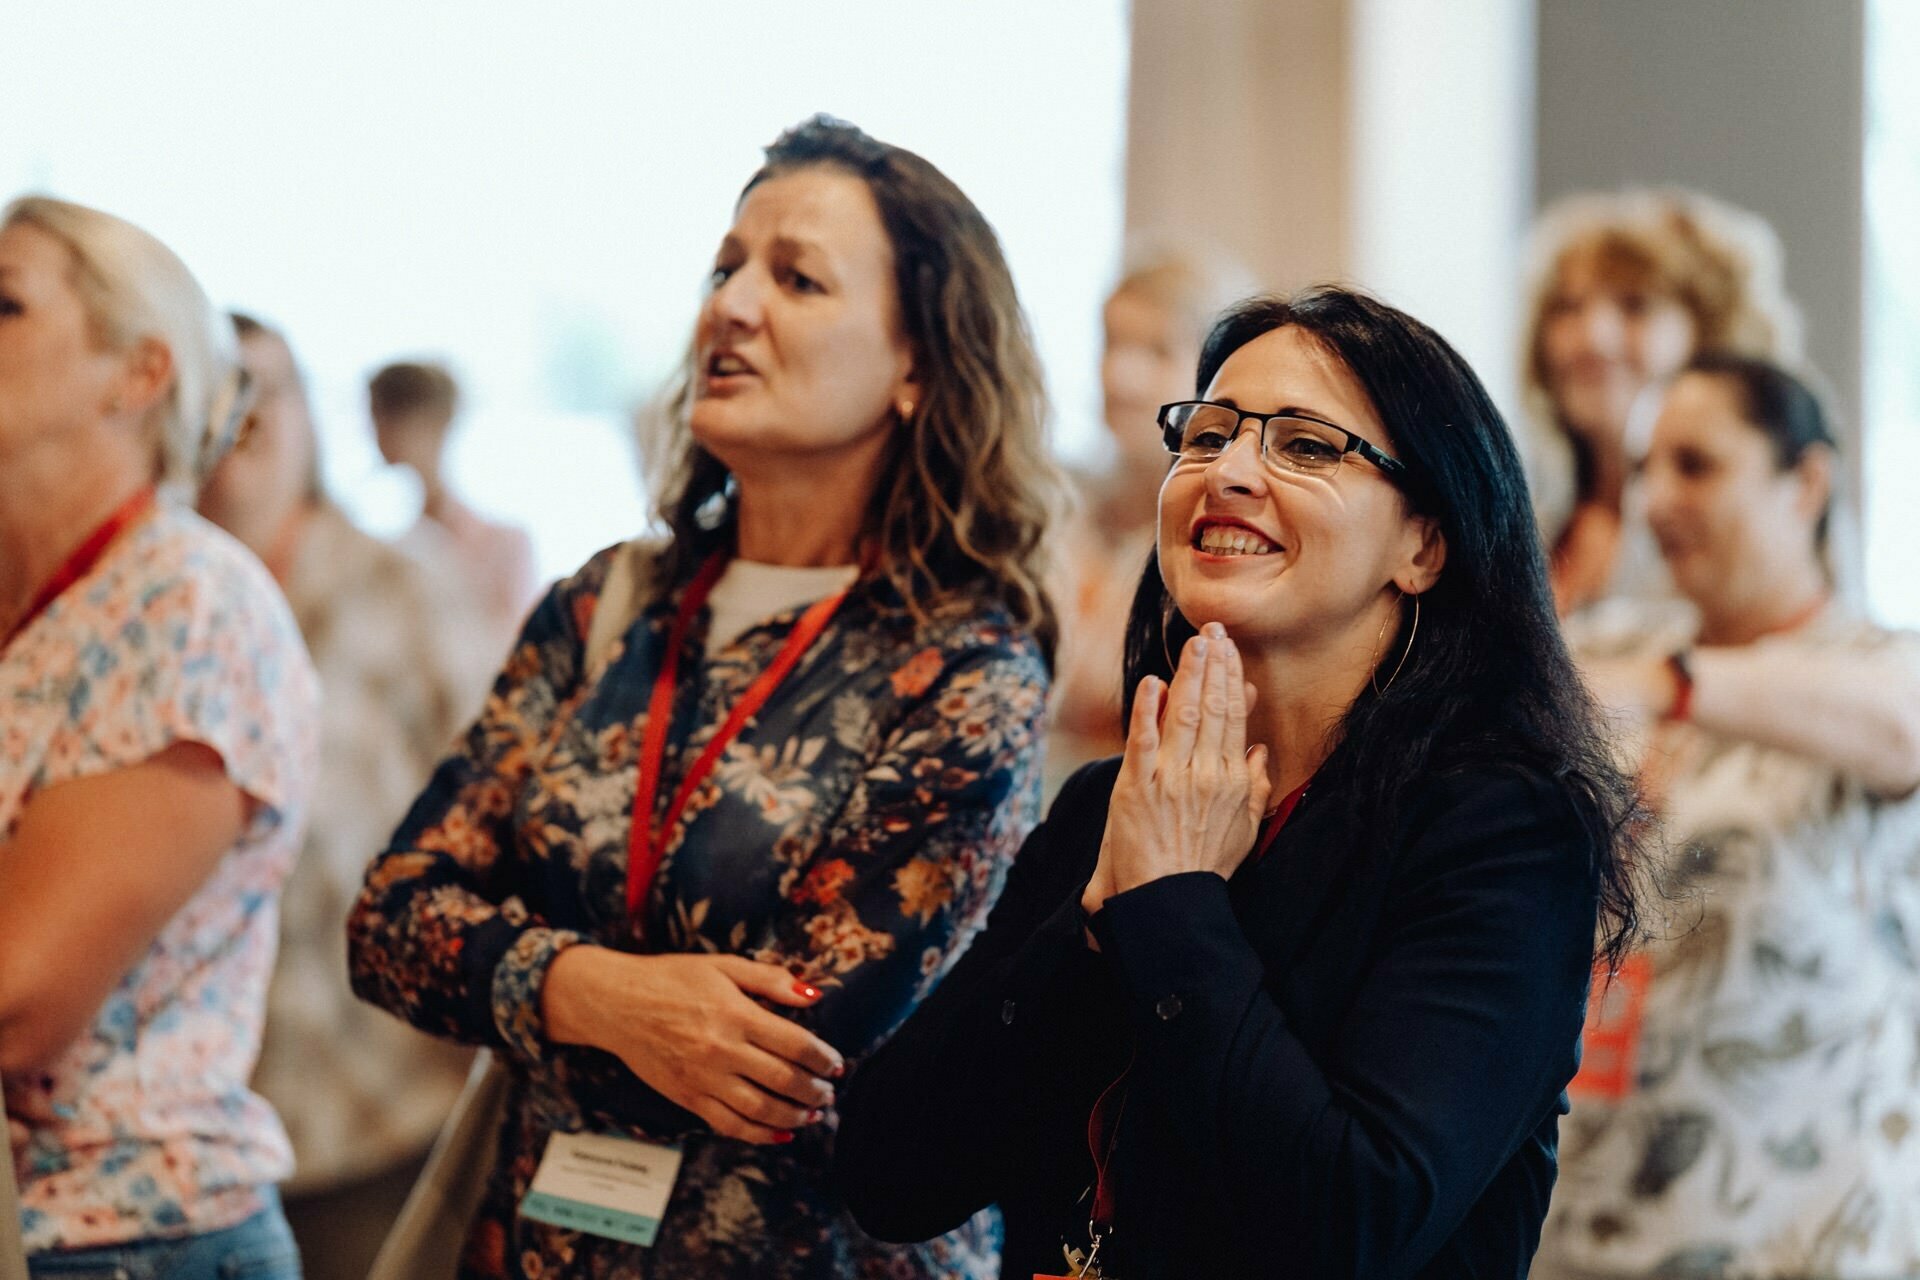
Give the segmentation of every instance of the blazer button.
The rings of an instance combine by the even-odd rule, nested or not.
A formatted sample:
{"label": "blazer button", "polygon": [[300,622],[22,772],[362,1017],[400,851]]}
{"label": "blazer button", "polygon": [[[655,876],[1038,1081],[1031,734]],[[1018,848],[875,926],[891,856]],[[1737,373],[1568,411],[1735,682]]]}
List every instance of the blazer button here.
{"label": "blazer button", "polygon": [[1183,1006],[1179,996],[1170,994],[1161,998],[1155,1005],[1155,1013],[1163,1021],[1170,1021],[1174,1019],[1181,1013]]}
{"label": "blazer button", "polygon": [[1007,999],[1003,1003],[1000,1013],[1000,1019],[1004,1025],[1011,1025],[1015,1017],[1016,1005],[1014,999]]}

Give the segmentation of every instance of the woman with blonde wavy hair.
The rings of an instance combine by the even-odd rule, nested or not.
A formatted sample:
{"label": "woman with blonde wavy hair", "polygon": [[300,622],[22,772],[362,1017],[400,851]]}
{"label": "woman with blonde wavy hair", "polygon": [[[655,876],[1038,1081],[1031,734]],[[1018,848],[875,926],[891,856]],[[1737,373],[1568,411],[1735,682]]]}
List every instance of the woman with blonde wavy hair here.
{"label": "woman with blonde wavy hair", "polygon": [[111,214],[40,196],[16,201],[0,213],[0,1074],[32,1275],[297,1278],[300,1267],[273,1189],[293,1168],[281,1122],[248,1084],[258,1049],[281,890],[297,851],[313,779],[317,697],[313,673],[287,606],[258,560],[188,506],[201,478],[231,441],[244,400],[231,331],[181,260],[152,236]]}
{"label": "woman with blonde wavy hair", "polygon": [[[425,1031],[494,1049],[512,1076],[498,1162],[466,1242],[461,1276],[647,1276],[651,1279],[985,1276],[995,1268],[997,1228],[989,1213],[926,1245],[882,1245],[859,1232],[826,1182],[839,1081],[928,994],[982,923],[1038,806],[1040,733],[1055,626],[1038,553],[1053,482],[1040,437],[1045,405],[1037,361],[995,233],[966,196],[924,159],[824,117],[779,137],[741,196],[714,260],[684,386],[673,402],[659,511],[669,539],[603,551],[537,606],[477,722],[374,865],[348,927],[355,988]],[[616,1194],[581,1173],[611,1163],[632,1173]]]}
{"label": "woman with blonde wavy hair", "polygon": [[1535,427],[1527,449],[1558,609],[1564,615],[1609,595],[1665,595],[1671,593],[1650,537],[1629,511],[1629,482],[1640,447],[1634,440],[1651,423],[1649,389],[1662,386],[1691,358],[1707,352],[1790,360],[1799,350],[1798,314],[1785,294],[1779,239],[1760,216],[1683,189],[1569,196],[1546,211],[1535,232],[1522,364],[1526,404]]}

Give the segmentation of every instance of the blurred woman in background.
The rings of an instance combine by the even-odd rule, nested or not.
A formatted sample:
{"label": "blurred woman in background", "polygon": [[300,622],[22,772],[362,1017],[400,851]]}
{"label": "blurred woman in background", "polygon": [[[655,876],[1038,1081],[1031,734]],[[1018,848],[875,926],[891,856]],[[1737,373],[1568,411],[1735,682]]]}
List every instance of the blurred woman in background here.
{"label": "blurred woman in background", "polygon": [[292,1171],[287,1139],[269,1106],[249,1090],[274,947],[278,897],[295,855],[312,783],[316,696],[313,674],[281,595],[253,556],[186,505],[239,419],[240,388],[231,332],[181,261],[145,232],[101,212],[46,198],[27,198],[0,213],[0,1067],[33,1273],[291,1278],[300,1270],[273,1188]]}
{"label": "blurred woman in background", "polygon": [[1103,306],[1101,382],[1104,433],[1093,465],[1074,474],[1079,507],[1060,535],[1057,574],[1064,640],[1047,745],[1047,772],[1053,789],[1082,764],[1117,753],[1125,741],[1119,709],[1122,662],[1120,639],[1141,566],[1152,550],[1158,494],[1169,461],[1150,427],[1161,405],[1188,395],[1201,344],[1215,315],[1254,290],[1251,275],[1229,260],[1167,245],[1145,244],[1130,248],[1125,269]]}
{"label": "blurred woman in background", "polygon": [[[597,556],[538,605],[477,723],[371,869],[350,924],[351,965],[361,994],[435,1034],[496,1049],[512,1076],[499,1162],[466,1245],[462,1276],[645,1275],[655,1280],[988,1276],[998,1256],[990,1215],[926,1245],[886,1246],[861,1233],[826,1183],[838,1079],[914,1009],[980,927],[1039,804],[1039,744],[1054,626],[1039,556],[1053,476],[1043,448],[1041,373],[993,229],[961,191],[922,158],[822,117],[782,135],[744,191],[715,258],[675,429],[660,516],[673,535],[664,546],[622,545]],[[606,1159],[667,1171],[617,1219],[566,1198],[564,1172]],[[589,653],[597,609],[617,611],[611,648]],[[639,582],[637,616],[617,612],[630,582]]]}
{"label": "blurred woman in background", "polygon": [[1920,1273],[1920,1098],[1920,796],[1920,637],[1879,628],[1834,600],[1826,547],[1837,466],[1835,438],[1819,401],[1802,382],[1771,363],[1737,357],[1698,356],[1667,390],[1643,469],[1650,528],[1687,608],[1618,601],[1577,621],[1572,633],[1591,685],[1621,719],[1646,792],[1664,819],[1672,852],[1662,871],[1681,917],[1617,977],[1592,1026],[1561,1148],[1562,1171],[1536,1277],[1720,1276],[1876,1279]]}
{"label": "blurred woman in background", "polygon": [[1696,193],[1675,191],[1570,196],[1546,211],[1536,231],[1523,356],[1524,390],[1532,428],[1527,450],[1558,609],[1564,615],[1610,595],[1659,596],[1671,591],[1642,522],[1630,509],[1627,484],[1650,417],[1642,412],[1638,442],[1633,433],[1636,407],[1697,352],[1723,352],[1777,358],[1798,354],[1798,315],[1784,294],[1779,240],[1761,218]]}
{"label": "blurred woman in background", "polygon": [[302,1252],[306,1280],[363,1280],[466,1076],[469,1054],[398,1023],[352,996],[341,954],[342,929],[364,874],[368,850],[387,837],[479,702],[497,655],[466,601],[466,585],[457,565],[423,562],[357,528],[329,498],[321,482],[315,429],[303,376],[283,335],[249,317],[234,317],[242,363],[252,381],[253,405],[236,443],[203,485],[197,509],[259,555],[286,595],[323,685],[320,769],[308,833],[281,902],[280,942],[255,1086],[286,1124],[295,1154],[295,1173],[282,1187],[284,1209]]}

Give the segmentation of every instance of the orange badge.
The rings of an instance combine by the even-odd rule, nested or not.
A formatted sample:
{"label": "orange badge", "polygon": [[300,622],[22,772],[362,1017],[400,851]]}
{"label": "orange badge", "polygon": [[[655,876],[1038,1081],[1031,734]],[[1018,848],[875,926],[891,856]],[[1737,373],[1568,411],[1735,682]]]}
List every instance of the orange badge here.
{"label": "orange badge", "polygon": [[1643,953],[1629,956],[1609,982],[1605,968],[1595,968],[1583,1036],[1581,1067],[1568,1089],[1572,1097],[1617,1102],[1632,1092],[1644,1022],[1646,1000],[1652,974],[1652,964]]}

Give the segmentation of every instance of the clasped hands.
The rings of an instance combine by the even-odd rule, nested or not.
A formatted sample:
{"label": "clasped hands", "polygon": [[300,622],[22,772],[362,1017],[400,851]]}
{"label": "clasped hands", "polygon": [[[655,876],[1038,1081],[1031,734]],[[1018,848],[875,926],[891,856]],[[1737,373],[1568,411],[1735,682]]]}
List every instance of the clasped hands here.
{"label": "clasped hands", "polygon": [[1149,675],[1136,691],[1122,766],[1112,795],[1097,866],[1082,896],[1082,908],[1091,916],[1111,896],[1170,875],[1204,870],[1228,879],[1251,852],[1269,798],[1268,751],[1265,745],[1247,745],[1247,722],[1256,691],[1245,679],[1238,649],[1219,623],[1209,623],[1184,647],[1171,687]]}
{"label": "clasped hands", "polygon": [[542,998],[549,1039],[562,1043],[591,1045],[616,1055],[636,1076],[670,1101],[700,1117],[719,1135],[761,1144],[791,1142],[796,1129],[820,1122],[836,1097],[833,1082],[845,1072],[844,1058],[831,1044],[765,1005],[810,1009],[823,993],[779,966],[732,955],[683,954],[636,955],[592,945],[578,945],[562,951],[549,968]]}

